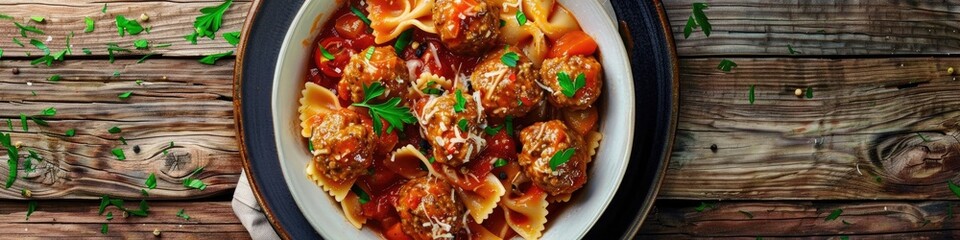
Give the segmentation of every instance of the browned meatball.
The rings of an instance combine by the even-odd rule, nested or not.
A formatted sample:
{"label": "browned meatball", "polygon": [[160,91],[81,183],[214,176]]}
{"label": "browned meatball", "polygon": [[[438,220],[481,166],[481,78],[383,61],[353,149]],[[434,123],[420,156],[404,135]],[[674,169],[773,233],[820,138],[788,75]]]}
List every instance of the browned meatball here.
{"label": "browned meatball", "polygon": [[350,60],[344,68],[343,76],[338,89],[345,89],[349,92],[339,94],[349,94],[350,98],[353,102],[362,102],[365,96],[363,90],[364,86],[368,86],[375,82],[379,83],[386,88],[385,93],[376,99],[382,101],[395,97],[401,97],[406,95],[407,91],[407,82],[409,78],[409,73],[404,61],[397,56],[393,47],[386,46],[377,48],[369,55],[369,48],[351,56]]}
{"label": "browned meatball", "polygon": [[[524,115],[540,102],[544,91],[535,83],[540,77],[539,72],[533,67],[533,63],[517,47],[510,47],[488,54],[484,60],[476,66],[472,74],[471,79],[474,89],[480,92],[480,100],[484,108],[485,113],[495,117],[503,117],[510,116],[519,117]],[[515,53],[518,59],[514,67],[506,65],[502,59],[507,55],[511,56]]]}
{"label": "browned meatball", "polygon": [[[520,140],[522,144],[522,149],[519,155],[519,162],[523,169],[526,176],[531,179],[533,183],[551,195],[557,195],[571,193],[582,187],[586,181],[587,175],[586,170],[589,154],[580,136],[566,127],[559,119],[546,122],[536,123],[520,131]],[[563,151],[568,149],[573,149],[573,153],[568,161],[557,166],[555,170],[551,169],[550,161],[559,151]]]}
{"label": "browned meatball", "polygon": [[452,51],[459,54],[480,54],[496,44],[500,33],[499,24],[499,8],[490,4],[485,0],[437,0],[434,6],[432,17],[436,25],[437,33],[445,46]]}
{"label": "browned meatball", "polygon": [[476,158],[486,145],[485,141],[480,135],[482,128],[486,123],[485,117],[473,96],[460,90],[427,100],[420,112],[419,120],[422,127],[423,134],[432,147],[435,160],[448,166],[457,167]]}
{"label": "browned meatball", "polygon": [[[603,82],[601,65],[593,56],[574,55],[548,59],[543,62],[541,70],[542,83],[546,85],[552,92],[548,97],[549,101],[556,106],[561,108],[584,109],[589,108],[592,103],[595,102],[600,95]],[[572,82],[576,82],[576,78],[582,73],[585,79],[583,87],[578,89],[572,97],[568,96],[562,91],[563,89],[558,81],[558,77],[561,73],[569,77]]]}
{"label": "browned meatball", "polygon": [[329,179],[340,182],[356,178],[365,173],[372,164],[373,146],[376,146],[373,133],[367,126],[361,124],[361,119],[359,115],[351,110],[341,109],[330,113],[322,117],[313,129],[313,133],[310,139],[313,146],[313,160],[320,171]]}
{"label": "browned meatball", "polygon": [[395,203],[395,207],[401,220],[401,227],[404,233],[415,239],[451,238],[463,228],[462,224],[466,209],[454,194],[452,186],[442,180],[431,177],[420,177],[409,181],[402,186],[399,191],[399,197]]}

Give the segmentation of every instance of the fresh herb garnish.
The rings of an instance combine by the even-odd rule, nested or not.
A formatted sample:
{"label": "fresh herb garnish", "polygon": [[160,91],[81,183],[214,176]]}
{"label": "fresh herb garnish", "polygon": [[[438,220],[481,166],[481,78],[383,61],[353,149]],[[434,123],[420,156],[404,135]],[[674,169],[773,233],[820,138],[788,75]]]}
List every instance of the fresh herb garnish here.
{"label": "fresh herb garnish", "polygon": [[122,144],[123,145],[128,145],[125,138],[122,136],[121,135],[118,139]]}
{"label": "fresh herb garnish", "polygon": [[923,135],[921,133],[917,132],[916,134],[920,137],[923,142],[930,142],[931,140],[927,138]]}
{"label": "fresh herb garnish", "polygon": [[843,210],[838,208],[838,209],[833,210],[825,219],[825,223],[827,221],[831,221],[836,219],[841,215],[843,211],[841,211]]}
{"label": "fresh herb garnish", "polygon": [[124,37],[126,32],[131,35],[137,35],[143,31],[144,29],[139,23],[136,19],[128,19],[121,15],[117,15],[115,19],[116,19],[116,26],[118,30],[118,34],[122,37]]}
{"label": "fresh herb garnish", "polygon": [[526,24],[527,22],[527,18],[523,11],[518,10],[517,12],[516,10],[516,18],[519,25],[520,26],[522,26]]}
{"label": "fresh herb garnish", "polygon": [[84,19],[86,26],[84,32],[87,33],[93,32],[95,29],[95,22],[92,18],[88,17],[85,17]]}
{"label": "fresh herb garnish", "polygon": [[749,219],[753,219],[754,217],[752,213],[746,211],[740,210],[738,211],[743,214]]}
{"label": "fresh herb garnish", "polygon": [[34,22],[41,23],[43,22],[45,18],[41,16],[31,16],[30,19],[34,21]]}
{"label": "fresh herb garnish", "polygon": [[391,98],[386,102],[379,104],[374,104],[370,103],[371,100],[384,94],[385,88],[379,82],[375,82],[367,86],[363,87],[365,98],[363,102],[351,104],[354,106],[368,108],[373,124],[373,129],[377,135],[382,135],[382,125],[381,118],[387,121],[390,125],[391,129],[404,129],[403,124],[412,124],[416,122],[416,117],[411,114],[409,108],[400,106],[401,99],[397,97]]}
{"label": "fresh herb garnish", "polygon": [[82,51],[83,51],[85,55],[91,55],[92,53],[92,51],[87,48],[83,48]]}
{"label": "fresh herb garnish", "polygon": [[737,64],[736,63],[732,61],[727,59],[722,59],[717,68],[718,69],[724,72],[730,72],[733,68],[737,67]]}
{"label": "fresh herb garnish", "polygon": [[127,49],[120,47],[115,43],[109,43],[107,44],[108,48],[107,47],[109,61],[111,64],[114,63],[115,58],[114,57],[114,52],[132,52],[128,49]]}
{"label": "fresh herb garnish", "polygon": [[159,54],[153,53],[149,53],[140,58],[137,62],[137,64],[145,62],[148,58]]}
{"label": "fresh herb garnish", "polygon": [[708,5],[704,3],[693,3],[692,8],[692,15],[688,19],[684,28],[684,39],[688,38],[692,32],[692,30],[696,28],[701,27],[705,35],[709,38],[712,28],[708,18],[703,11],[703,10],[708,8]]}
{"label": "fresh herb garnish", "polygon": [[838,239],[843,240],[849,240],[849,236],[843,235],[842,235],[838,237],[840,238]]}
{"label": "fresh herb garnish", "polygon": [[853,223],[848,222],[845,220],[841,220],[841,222],[845,225],[853,225]]}
{"label": "fresh herb garnish", "polygon": [[699,206],[694,209],[694,210],[698,212],[702,212],[708,208],[714,208],[716,207],[712,204],[709,204],[705,202],[701,202]]}
{"label": "fresh herb garnish", "polygon": [[61,80],[62,79],[61,75],[57,74],[53,75],[46,80],[53,82],[57,82]]}
{"label": "fresh herb garnish", "polygon": [[489,126],[484,129],[484,131],[489,135],[495,135],[500,132],[500,131],[503,127],[504,126],[495,127]]}
{"label": "fresh herb garnish", "polygon": [[210,65],[214,65],[216,61],[224,57],[230,56],[234,53],[232,50],[227,52],[222,53],[209,55],[199,60],[199,62],[205,64]]}
{"label": "fresh herb garnish", "polygon": [[323,45],[319,45],[318,43],[318,47],[321,52],[321,56],[322,55],[324,59],[329,60],[334,60],[335,58],[335,56],[334,56],[325,49]]}
{"label": "fresh herb garnish", "polygon": [[519,56],[517,53],[513,52],[508,52],[503,55],[502,55],[501,59],[502,63],[509,67],[516,67],[519,60]]}
{"label": "fresh herb garnish", "polygon": [[132,94],[132,91],[128,91],[123,93],[122,93],[118,95],[118,98],[122,100],[124,99],[128,99]]}
{"label": "fresh herb garnish", "polygon": [[13,20],[14,18],[8,15],[2,14],[0,14],[0,19],[9,20]]}
{"label": "fresh herb garnish", "polygon": [[506,21],[501,19],[499,22],[499,24],[501,28],[505,26],[506,25]]}
{"label": "fresh herb garnish", "polygon": [[122,132],[122,129],[117,126],[114,126],[109,129],[108,130],[109,133],[113,134],[117,134]]}
{"label": "fresh herb garnish", "polygon": [[155,48],[164,48],[172,46],[173,45],[169,43],[165,43],[163,44],[159,44],[152,46]]}
{"label": "fresh herb garnish", "polygon": [[20,23],[14,22],[14,23],[20,30],[21,36],[25,38],[27,37],[26,31],[27,32],[31,32],[37,34],[45,34],[43,31],[35,27],[22,25]]}
{"label": "fresh herb garnish", "polygon": [[806,90],[806,98],[808,99],[812,99],[813,97],[813,88],[811,87],[807,87]]}
{"label": "fresh herb garnish", "polygon": [[237,32],[228,32],[223,34],[222,36],[227,42],[233,46],[235,46],[239,43],[241,34],[239,31],[235,31]]}
{"label": "fresh herb garnish", "polygon": [[750,87],[748,93],[748,98],[749,102],[751,105],[754,104],[755,98],[755,85],[750,85]]}
{"label": "fresh herb garnish", "polygon": [[575,149],[573,148],[567,148],[569,149],[558,151],[556,152],[549,162],[550,167],[552,171],[556,171],[556,168],[561,165],[567,162],[572,158],[575,153]]}
{"label": "fresh herb garnish", "polygon": [[505,119],[505,126],[507,134],[512,137],[513,135],[514,137],[513,119],[513,116],[507,116]]}
{"label": "fresh herb garnish", "polygon": [[193,44],[196,44],[197,37],[207,37],[214,40],[217,30],[218,32],[222,24],[222,19],[224,14],[232,4],[233,0],[227,0],[220,5],[213,7],[206,7],[199,10],[203,15],[197,17],[194,23],[194,27],[195,31],[184,37]]}
{"label": "fresh herb garnish", "polygon": [[133,42],[135,48],[138,49],[145,49],[149,48],[149,44],[148,40],[144,39],[138,39]]}
{"label": "fresh herb garnish", "polygon": [[145,184],[148,189],[155,189],[157,184],[156,182],[156,178],[155,173],[151,173],[147,179],[145,180]]}
{"label": "fresh herb garnish", "polygon": [[76,129],[69,129],[65,131],[65,136],[70,137],[71,137],[75,136],[76,132]]}
{"label": "fresh herb garnish", "polygon": [[948,181],[948,187],[959,199],[960,197],[960,186],[957,185],[950,181]]}
{"label": "fresh herb garnish", "polygon": [[793,55],[794,54],[802,54],[802,52],[794,50],[791,45],[788,44],[787,46],[789,53]]}
{"label": "fresh herb garnish", "polygon": [[189,220],[190,218],[190,216],[185,213],[184,210],[185,209],[180,209],[176,214],[176,216],[181,218],[185,220]]}
{"label": "fresh herb garnish", "polygon": [[12,42],[20,47],[24,47],[25,45],[21,42],[20,41],[20,40],[15,37],[11,38],[13,39]]}
{"label": "fresh herb garnish", "polygon": [[36,209],[38,204],[37,203],[36,201],[29,201],[28,204],[28,209],[26,215],[26,220],[29,220],[29,218]]}
{"label": "fresh herb garnish", "polygon": [[369,60],[371,59],[373,55],[375,50],[373,46],[369,46],[365,51],[365,59]]}
{"label": "fresh herb garnish", "polygon": [[54,107],[50,107],[46,109],[45,108],[42,112],[41,110],[41,115],[48,116],[55,116],[57,112],[56,108]]}
{"label": "fresh herb garnish", "polygon": [[352,12],[362,21],[368,26],[371,25],[371,20],[357,8],[351,5],[350,7]]}
{"label": "fresh herb garnish", "polygon": [[22,128],[24,132],[27,132],[28,130],[27,116],[25,114],[21,113],[20,112],[20,116]]}
{"label": "fresh herb garnish", "polygon": [[0,145],[6,148],[8,156],[8,162],[7,160],[9,170],[8,177],[6,181],[5,188],[11,187],[17,178],[17,171],[19,160],[19,153],[17,148],[13,144],[11,140],[11,136],[9,133],[7,134],[0,133]]}
{"label": "fresh herb garnish", "polygon": [[65,43],[65,49],[66,53],[73,54],[72,51],[72,45],[70,42],[71,38],[73,38],[74,34],[74,33],[72,30],[69,35],[66,36]]}
{"label": "fresh herb garnish", "polygon": [[493,166],[494,168],[501,167],[507,165],[507,160],[502,158],[497,158],[494,163]]}
{"label": "fresh herb garnish", "polygon": [[50,49],[42,42],[36,39],[31,39],[30,42],[30,44],[43,51],[45,56],[50,54]]}
{"label": "fresh herb garnish", "polygon": [[468,121],[465,119],[460,119],[458,122],[458,126],[461,131],[463,132],[467,132],[468,128]]}
{"label": "fresh herb garnish", "polygon": [[111,151],[116,158],[121,161],[125,160],[126,158],[124,152],[121,148],[116,148]]}
{"label": "fresh herb garnish", "polygon": [[107,234],[108,230],[108,225],[106,223],[102,223],[101,226],[101,230],[99,231],[103,234]]}
{"label": "fresh herb garnish", "polygon": [[457,89],[455,93],[455,99],[456,101],[454,106],[454,110],[457,114],[458,113],[465,111],[466,105],[466,99],[463,97],[461,89]]}
{"label": "fresh herb garnish", "polygon": [[435,163],[436,159],[435,161],[435,156],[431,156],[428,160],[428,162],[432,164],[433,163]]}
{"label": "fresh herb garnish", "polygon": [[581,73],[577,75],[575,80],[571,80],[570,76],[566,73],[561,71],[557,73],[557,77],[558,83],[561,88],[562,93],[569,98],[571,98],[575,95],[577,91],[585,86],[585,74]]}
{"label": "fresh herb garnish", "polygon": [[371,200],[369,195],[362,189],[359,187],[355,185],[356,186],[352,187],[352,191],[358,196],[360,204],[365,204]]}
{"label": "fresh herb garnish", "polygon": [[194,189],[198,189],[202,191],[205,190],[205,189],[207,185],[206,184],[201,181],[203,180],[192,178],[188,178],[184,180],[183,185],[183,186]]}
{"label": "fresh herb garnish", "polygon": [[107,3],[104,3],[104,4],[101,10],[102,13],[106,13],[107,11]]}
{"label": "fresh herb garnish", "polygon": [[436,82],[431,80],[427,82],[425,87],[422,90],[423,93],[431,95],[435,95],[439,96],[442,95],[443,91],[442,89],[434,88],[432,86],[436,85]]}
{"label": "fresh herb garnish", "polygon": [[397,54],[397,55],[401,55],[406,48],[408,47],[411,42],[413,32],[412,28],[404,31],[398,36],[397,40],[394,45],[395,50]]}
{"label": "fresh herb garnish", "polygon": [[113,215],[112,212],[108,212],[106,216],[106,220],[108,220],[108,221],[113,219]]}

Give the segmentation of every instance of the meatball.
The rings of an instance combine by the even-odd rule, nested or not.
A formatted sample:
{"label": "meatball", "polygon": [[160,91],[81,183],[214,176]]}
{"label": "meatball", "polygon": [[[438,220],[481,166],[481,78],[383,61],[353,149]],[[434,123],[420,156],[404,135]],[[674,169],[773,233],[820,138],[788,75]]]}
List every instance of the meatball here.
{"label": "meatball", "polygon": [[[601,93],[602,84],[602,71],[600,63],[592,56],[575,55],[548,59],[544,61],[540,72],[542,77],[543,84],[550,89],[551,93],[548,99],[551,103],[558,107],[582,110],[590,107],[593,102],[595,102]],[[576,82],[576,80],[582,73],[584,77],[584,85],[576,91],[572,97],[565,94],[558,80],[560,74],[568,77],[571,82]]]}
{"label": "meatball", "polygon": [[394,206],[401,220],[401,230],[414,239],[428,239],[443,238],[450,239],[463,228],[463,220],[466,211],[462,203],[459,203],[451,185],[444,181],[433,177],[420,177],[409,181],[400,188],[398,196]]}
{"label": "meatball", "polygon": [[449,93],[439,97],[433,97],[425,103],[421,110],[419,119],[425,139],[430,143],[435,160],[452,167],[458,167],[477,157],[486,146],[486,142],[480,135],[482,127],[486,125],[486,120],[481,108],[472,95],[468,94],[457,89],[454,93]]}
{"label": "meatball", "polygon": [[489,4],[484,0],[437,0],[432,11],[432,18],[436,25],[437,33],[445,46],[452,51],[462,55],[481,54],[494,45],[499,41],[499,7]]}
{"label": "meatball", "polygon": [[[532,62],[516,46],[505,49],[488,54],[475,68],[471,77],[473,88],[480,92],[480,99],[486,114],[500,118],[508,116],[519,117],[523,116],[540,103],[544,91],[535,83],[540,77],[540,73],[534,67]],[[515,54],[519,59],[514,67],[507,66],[502,59],[506,54]]]}
{"label": "meatball", "polygon": [[375,48],[371,54],[369,48],[351,56],[349,61],[345,67],[342,79],[339,83],[338,89],[347,92],[339,94],[347,94],[353,102],[362,102],[365,98],[363,88],[376,82],[382,85],[385,89],[384,94],[375,99],[377,100],[384,101],[394,97],[404,97],[407,93],[407,86],[406,82],[409,77],[409,73],[404,61],[397,56],[393,47],[387,46],[383,47]]}
{"label": "meatball", "polygon": [[[520,131],[520,140],[522,144],[522,149],[518,157],[518,161],[527,177],[531,179],[534,184],[548,193],[555,196],[574,192],[583,186],[587,178],[586,167],[590,156],[580,136],[572,131],[559,120],[536,123]],[[555,169],[551,169],[550,163],[553,157],[563,150],[573,149],[573,153],[569,160],[558,165]]]}
{"label": "meatball", "polygon": [[361,116],[349,109],[340,109],[323,116],[315,126],[310,141],[313,147],[313,160],[320,171],[329,179],[340,182],[356,178],[363,174],[367,173],[367,169],[372,165],[372,156],[376,145],[372,131],[368,126],[361,124]]}

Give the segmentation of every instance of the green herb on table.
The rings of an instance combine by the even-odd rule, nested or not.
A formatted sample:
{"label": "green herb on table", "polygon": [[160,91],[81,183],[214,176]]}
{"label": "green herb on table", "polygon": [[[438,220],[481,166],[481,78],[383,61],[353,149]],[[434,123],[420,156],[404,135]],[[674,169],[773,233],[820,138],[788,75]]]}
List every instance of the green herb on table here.
{"label": "green herb on table", "polygon": [[146,178],[145,184],[148,189],[155,189],[157,184],[156,179],[155,173],[151,173],[147,179]]}
{"label": "green herb on table", "polygon": [[30,42],[30,44],[43,51],[44,53],[44,55],[50,55],[50,50],[43,42],[36,39],[31,39]]}
{"label": "green herb on table", "polygon": [[6,119],[7,125],[10,131],[13,131],[14,130],[12,120],[10,119]]}
{"label": "green herb on table", "polygon": [[122,100],[128,99],[132,94],[132,91],[129,91],[122,93],[118,95],[118,98]]}
{"label": "green herb on table", "polygon": [[123,38],[126,34],[133,35],[137,35],[145,30],[136,19],[128,19],[121,15],[117,15],[115,19],[116,19],[116,26],[118,30],[118,34]]}
{"label": "green herb on table", "polygon": [[8,156],[8,162],[7,160],[9,170],[8,177],[6,181],[5,188],[11,187],[17,178],[19,158],[19,152],[16,146],[12,142],[10,133],[5,134],[0,132],[0,146],[6,148]]}
{"label": "green herb on table", "polygon": [[65,52],[72,55],[72,45],[70,42],[70,40],[74,37],[74,33],[72,30],[69,35],[66,36],[65,41]]}
{"label": "green herb on table", "polygon": [[15,37],[13,37],[12,40],[12,42],[20,47],[24,47],[25,46],[20,40]]}
{"label": "green herb on table", "polygon": [[724,72],[730,72],[733,68],[737,67],[737,64],[736,63],[732,61],[727,59],[722,59],[717,68],[718,69]]}
{"label": "green herb on table", "polygon": [[848,222],[845,220],[841,220],[841,222],[845,225],[853,225],[853,223]]}
{"label": "green herb on table", "polygon": [[204,190],[205,189],[207,185],[200,180],[201,179],[190,178],[186,178],[183,182],[183,186],[186,187],[194,189]]}
{"label": "green herb on table", "polygon": [[526,24],[527,22],[527,18],[523,11],[516,11],[516,19],[519,26],[522,26]]}
{"label": "green herb on table", "polygon": [[89,17],[85,17],[84,19],[86,26],[86,27],[84,30],[85,33],[90,33],[94,31],[95,29],[95,20]]}
{"label": "green herb on table", "polygon": [[398,36],[397,40],[394,45],[395,53],[396,51],[397,55],[402,55],[403,51],[410,45],[413,33],[413,29],[412,28],[404,31]]}
{"label": "green herb on table", "polygon": [[791,55],[800,54],[802,54],[802,52],[794,50],[794,48],[792,48],[792,46],[788,44],[787,46],[788,50]]}
{"label": "green herb on table", "polygon": [[571,80],[570,76],[566,73],[561,71],[557,73],[557,79],[558,83],[561,88],[561,91],[566,97],[571,98],[576,94],[576,92],[585,86],[585,74],[581,73],[577,75],[575,80]]}
{"label": "green herb on table", "polygon": [[807,99],[812,99],[813,97],[813,88],[811,87],[807,87],[805,92],[807,93],[805,94]]}
{"label": "green herb on table", "polygon": [[136,80],[135,83],[140,86],[142,86],[144,82],[143,80]]}
{"label": "green herb on table", "polygon": [[199,62],[205,64],[210,65],[214,65],[216,61],[224,57],[230,56],[234,53],[232,50],[227,52],[222,53],[209,55],[199,60]]}
{"label": "green herb on table", "polygon": [[48,116],[55,116],[57,112],[56,108],[54,107],[50,107],[41,111],[41,115]]}
{"label": "green herb on table", "polygon": [[113,134],[117,134],[122,132],[122,129],[117,126],[114,126],[109,129],[108,130],[109,133]]}
{"label": "green herb on table", "polygon": [[149,193],[144,189],[140,189],[142,197],[143,196],[148,197],[149,195]]}
{"label": "green herb on table", "polygon": [[72,137],[76,135],[76,129],[71,129],[73,128],[66,130],[65,132],[65,136],[70,137]]}
{"label": "green herb on table", "polygon": [[552,171],[556,171],[557,167],[567,162],[572,158],[575,153],[575,149],[573,148],[569,148],[567,149],[555,152],[554,156],[550,158],[549,165]]}
{"label": "green herb on table", "polygon": [[[368,108],[373,124],[373,129],[378,136],[382,135],[383,129],[381,118],[387,121],[391,129],[404,129],[404,124],[414,124],[417,119],[410,113],[410,109],[400,104],[401,99],[397,97],[392,98],[383,103],[373,105],[370,101],[384,94],[385,88],[379,82],[375,82],[367,86],[363,86],[364,96],[363,102],[351,104],[352,106]],[[391,131],[388,128],[388,133]]]}
{"label": "green herb on table", "polygon": [[114,63],[115,58],[114,55],[115,52],[132,52],[128,49],[127,49],[120,47],[115,43],[109,43],[107,44],[108,48],[107,47],[109,61],[111,64]]}
{"label": "green herb on table", "polygon": [[137,64],[139,64],[145,62],[148,58],[159,54],[153,53],[149,53],[140,58],[137,62]]}
{"label": "green herb on table", "polygon": [[825,222],[834,220],[838,218],[842,213],[843,212],[841,208],[840,210],[839,208],[834,210],[825,218]]}
{"label": "green herb on table", "polygon": [[133,42],[135,48],[138,49],[145,49],[149,48],[149,44],[148,40],[144,39],[138,39]]}
{"label": "green herb on table", "polygon": [[38,204],[36,201],[29,201],[28,203],[28,207],[26,215],[26,220],[29,220],[29,218],[33,213],[36,209]]}
{"label": "green herb on table", "polygon": [[959,199],[960,197],[960,186],[959,186],[955,184],[951,181],[948,181],[948,187],[952,193],[953,192]]}
{"label": "green herb on table", "polygon": [[102,223],[101,226],[100,232],[103,234],[107,234],[108,230],[108,225],[106,223]]}
{"label": "green herb on table", "polygon": [[185,220],[189,220],[190,218],[190,216],[185,213],[184,210],[185,209],[180,209],[176,214],[176,216],[181,218]]}
{"label": "green herb on table", "polygon": [[[59,61],[63,61],[65,54],[69,51],[66,49],[63,50],[59,52],[51,54],[50,56],[52,59],[53,60]],[[47,65],[49,66],[50,64],[48,63]]]}
{"label": "green herb on table", "polygon": [[87,48],[83,48],[82,51],[83,51],[85,55],[91,55],[92,53],[92,51],[91,50]]}
{"label": "green herb on table", "polygon": [[685,39],[689,37],[694,29],[701,28],[706,36],[709,37],[712,30],[712,26],[709,22],[709,20],[703,10],[708,8],[708,5],[704,3],[693,3],[692,8],[692,14],[688,19],[685,25],[684,30],[684,37]]}
{"label": "green herb on table", "polygon": [[370,196],[361,188],[358,185],[354,185],[351,190],[358,196],[358,201],[359,199],[360,204],[365,204],[371,200]]}
{"label": "green herb on table", "polygon": [[31,16],[30,19],[35,22],[40,23],[42,23],[43,22],[45,18],[41,16]]}
{"label": "green herb on table", "polygon": [[135,216],[146,217],[149,215],[149,207],[146,201],[147,200],[141,200],[139,204],[139,208],[135,210],[124,210],[131,215]]}
{"label": "green herb on table", "polygon": [[30,116],[29,118],[38,125],[43,126],[49,126],[49,124],[44,120],[35,116]]}
{"label": "green herb on table", "polygon": [[114,218],[112,212],[108,212],[106,216],[106,220],[108,220],[108,221],[113,219]]}
{"label": "green herb on table", "polygon": [[7,20],[13,20],[14,18],[8,15],[7,15],[0,13],[0,19]]}
{"label": "green herb on table", "polygon": [[3,50],[1,47],[0,49],[0,59],[2,59],[3,54]]}
{"label": "green herb on table", "polygon": [[15,25],[20,29],[20,33],[22,37],[27,38],[27,34],[25,33],[29,32],[42,35],[42,34],[46,34],[43,31],[35,27],[22,25],[20,23],[14,22]]}
{"label": "green herb on table", "polygon": [[106,13],[107,11],[107,3],[104,3],[104,4],[101,10],[102,13]]}
{"label": "green herb on table", "polygon": [[218,6],[206,7],[199,10],[203,14],[195,19],[194,24],[194,32],[183,37],[195,45],[198,37],[207,37],[211,40],[215,38],[216,33],[221,28],[224,14],[232,4],[233,0],[227,0]]}
{"label": "green herb on table", "polygon": [[519,60],[519,56],[517,53],[513,52],[508,52],[501,56],[501,62],[505,65],[509,67],[516,67]]}
{"label": "green herb on table", "polygon": [[454,106],[454,110],[457,114],[458,113],[465,111],[466,105],[466,100],[463,96],[461,89],[457,89],[455,93],[455,99],[456,101]]}
{"label": "green herb on table", "polygon": [[122,74],[117,70],[115,70],[112,75],[114,77],[118,77]]}
{"label": "green herb on table", "polygon": [[743,214],[749,219],[753,219],[754,217],[754,215],[750,212],[742,210],[739,210],[739,212]]}
{"label": "green herb on table", "polygon": [[172,46],[173,45],[169,43],[165,43],[163,44],[159,44],[152,46],[155,48],[164,48]]}
{"label": "green herb on table", "polygon": [[351,5],[350,7],[352,12],[362,21],[368,26],[372,25],[371,24],[371,20],[357,8]]}
{"label": "green herb on table", "polygon": [[710,209],[715,208],[715,205],[706,203],[707,202],[701,202],[699,206],[694,209],[694,210],[698,212],[702,212],[707,209],[710,208]]}
{"label": "green herb on table", "polygon": [[228,32],[223,34],[222,36],[227,42],[233,46],[237,46],[240,40],[241,35],[242,34],[238,31],[234,32]]}
{"label": "green herb on table", "polygon": [[748,98],[749,102],[751,105],[754,104],[755,100],[755,85],[750,85],[750,87],[748,93]]}
{"label": "green herb on table", "polygon": [[840,238],[838,239],[843,240],[849,240],[849,236],[843,235],[838,237]]}
{"label": "green herb on table", "polygon": [[925,136],[919,132],[916,133],[923,142],[930,142],[932,141]]}
{"label": "green herb on table", "polygon": [[116,148],[111,150],[112,154],[119,160],[122,161],[126,159],[124,152],[121,148]]}

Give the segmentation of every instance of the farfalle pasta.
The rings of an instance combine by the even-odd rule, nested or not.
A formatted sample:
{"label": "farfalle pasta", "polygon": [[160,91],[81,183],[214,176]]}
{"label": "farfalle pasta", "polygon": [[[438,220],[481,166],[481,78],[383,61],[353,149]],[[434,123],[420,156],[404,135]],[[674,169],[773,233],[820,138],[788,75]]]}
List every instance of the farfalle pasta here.
{"label": "farfalle pasta", "polygon": [[553,0],[347,0],[323,27],[315,45],[299,107],[300,132],[313,159],[303,168],[308,178],[340,204],[346,222],[359,229],[369,228],[380,232],[385,239],[539,239],[545,234],[553,210],[562,208],[550,205],[576,204],[578,191],[588,180],[587,171],[602,140],[595,101],[600,94],[603,79],[593,38],[582,32],[573,15]]}

